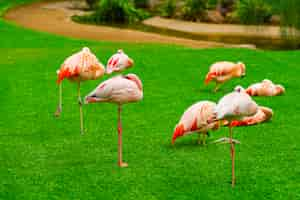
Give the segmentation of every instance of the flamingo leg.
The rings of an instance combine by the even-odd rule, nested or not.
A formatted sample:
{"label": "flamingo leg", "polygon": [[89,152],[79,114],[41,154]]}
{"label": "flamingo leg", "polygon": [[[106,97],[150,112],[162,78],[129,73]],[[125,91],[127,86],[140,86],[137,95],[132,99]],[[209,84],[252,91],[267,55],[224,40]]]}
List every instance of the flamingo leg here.
{"label": "flamingo leg", "polygon": [[119,167],[128,167],[128,164],[123,162],[122,157],[122,127],[121,118],[121,114],[122,108],[120,103],[118,106],[118,163]]}
{"label": "flamingo leg", "polygon": [[235,150],[234,143],[232,139],[233,136],[232,127],[233,126],[229,125],[230,139],[231,151],[230,149],[232,164],[232,187],[236,186],[235,185]]}
{"label": "flamingo leg", "polygon": [[62,83],[60,83],[59,86],[59,102],[57,108],[57,109],[54,115],[55,117],[59,117],[62,111]]}
{"label": "flamingo leg", "polygon": [[206,145],[207,132],[204,132],[203,135],[203,140],[202,144],[205,145]]}
{"label": "flamingo leg", "polygon": [[201,142],[201,133],[198,133],[198,138],[197,143],[200,144],[201,144],[202,140]]}
{"label": "flamingo leg", "polygon": [[83,115],[82,106],[82,102],[80,92],[80,82],[78,82],[78,91],[77,89],[78,95],[79,110],[80,114],[80,131],[82,135],[84,134],[83,121]]}
{"label": "flamingo leg", "polygon": [[214,89],[214,92],[217,92],[221,86],[221,84],[216,82],[216,85]]}

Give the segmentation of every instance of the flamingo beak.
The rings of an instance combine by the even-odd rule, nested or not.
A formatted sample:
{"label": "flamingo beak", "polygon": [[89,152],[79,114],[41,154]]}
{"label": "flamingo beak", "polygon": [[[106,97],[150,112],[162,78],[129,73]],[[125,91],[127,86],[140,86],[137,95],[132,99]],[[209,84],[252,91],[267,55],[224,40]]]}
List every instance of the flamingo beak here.
{"label": "flamingo beak", "polygon": [[86,97],[85,98],[85,102],[83,103],[87,104],[92,103],[96,103],[98,101],[97,98],[88,96]]}
{"label": "flamingo beak", "polygon": [[127,64],[128,67],[132,67],[134,63],[135,62],[131,59],[128,59]]}
{"label": "flamingo beak", "polygon": [[181,125],[178,125],[175,129],[172,139],[172,145],[174,145],[176,139],[179,137],[183,136],[184,132],[184,128],[183,124],[179,124]]}
{"label": "flamingo beak", "polygon": [[250,97],[252,93],[251,89],[247,89],[246,92]]}

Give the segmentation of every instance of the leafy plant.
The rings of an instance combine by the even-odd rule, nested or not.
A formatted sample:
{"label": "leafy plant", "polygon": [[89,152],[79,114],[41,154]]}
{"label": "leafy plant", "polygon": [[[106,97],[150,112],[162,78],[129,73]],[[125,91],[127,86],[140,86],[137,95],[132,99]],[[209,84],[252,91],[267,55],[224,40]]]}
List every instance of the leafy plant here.
{"label": "leafy plant", "polygon": [[262,0],[239,0],[237,3],[235,13],[241,23],[246,24],[262,24],[267,23],[271,20],[272,14],[271,7]]}
{"label": "leafy plant", "polygon": [[100,0],[86,0],[86,2],[90,9],[94,9],[99,1]]}
{"label": "leafy plant", "polygon": [[101,0],[94,15],[94,16],[96,23],[133,23],[143,19],[147,17],[149,15],[146,12],[135,8],[133,4],[127,0]]}
{"label": "leafy plant", "polygon": [[285,0],[280,2],[281,11],[281,17],[282,35],[284,40],[292,45],[299,48],[300,38],[299,34],[300,24],[300,5],[298,1],[299,0]]}
{"label": "leafy plant", "polygon": [[167,17],[169,18],[174,16],[176,11],[176,0],[168,0],[164,3],[166,4],[163,4],[161,11],[163,17]]}
{"label": "leafy plant", "polygon": [[194,21],[201,20],[205,18],[207,13],[206,11],[208,2],[208,0],[186,0],[182,11],[183,17],[184,19]]}
{"label": "leafy plant", "polygon": [[136,8],[149,8],[150,7],[149,2],[149,0],[134,0],[134,4]]}

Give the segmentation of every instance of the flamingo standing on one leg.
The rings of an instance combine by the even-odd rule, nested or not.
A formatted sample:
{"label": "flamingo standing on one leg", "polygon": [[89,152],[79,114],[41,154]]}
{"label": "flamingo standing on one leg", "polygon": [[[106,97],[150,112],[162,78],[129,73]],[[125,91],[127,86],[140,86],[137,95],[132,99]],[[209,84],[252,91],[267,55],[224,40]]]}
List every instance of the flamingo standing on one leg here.
{"label": "flamingo standing on one leg", "polygon": [[105,71],[104,65],[100,63],[97,58],[89,49],[90,48],[85,47],[79,52],[67,58],[64,62],[61,67],[57,72],[58,76],[57,82],[59,85],[59,104],[55,116],[60,116],[62,108],[62,81],[66,78],[69,80],[78,84],[78,91],[77,89],[80,114],[80,126],[81,134],[85,133],[84,132],[83,127],[83,123],[82,102],[80,92],[80,85],[81,81],[98,79],[104,75]]}
{"label": "flamingo standing on one leg", "polygon": [[143,89],[141,80],[134,74],[129,74],[124,76],[120,75],[113,77],[105,81],[99,85],[96,89],[86,96],[85,101],[87,103],[105,102],[114,103],[118,105],[118,165],[121,167],[126,167],[129,165],[123,161],[122,156],[122,134],[121,113],[123,104],[128,103],[140,101],[143,97]]}
{"label": "flamingo standing on one leg", "polygon": [[106,69],[106,73],[109,74],[113,73],[114,72],[120,72],[124,70],[133,66],[134,62],[134,61],[125,54],[123,50],[119,49],[114,55],[112,55],[108,61]]}
{"label": "flamingo standing on one leg", "polygon": [[217,62],[212,65],[209,70],[209,71],[206,76],[205,80],[205,84],[207,84],[211,81],[215,81],[216,82],[216,86],[215,87],[214,92],[218,92],[217,91],[221,85],[222,84],[233,78],[244,77],[246,74],[246,68],[245,64],[241,63],[242,62],[234,63],[225,61],[223,62]]}
{"label": "flamingo standing on one leg", "polygon": [[[234,120],[238,120],[246,116],[252,116],[256,114],[258,110],[258,106],[245,91],[242,87],[238,86],[239,87],[236,87],[234,91],[226,95],[222,98],[220,100],[217,105],[215,110],[215,114],[214,118],[217,120],[224,120],[224,119],[229,121],[229,133],[230,135],[229,142],[231,146],[232,171],[232,187],[234,187],[235,183],[235,171],[234,167],[235,157],[235,150],[234,146],[232,128],[235,125],[231,122]],[[224,141],[224,139],[222,139],[218,141]]]}
{"label": "flamingo standing on one leg", "polygon": [[204,138],[202,142],[204,144],[205,144],[206,134],[207,136],[209,130],[214,130],[218,129],[220,123],[216,122],[208,123],[208,119],[212,117],[214,109],[216,105],[214,102],[206,101],[201,101],[194,104],[187,109],[182,116],[178,124],[176,125],[172,139],[172,144],[174,144],[176,139],[179,137],[193,133],[197,133],[199,134],[198,139],[198,144],[200,144],[200,136],[202,133]]}

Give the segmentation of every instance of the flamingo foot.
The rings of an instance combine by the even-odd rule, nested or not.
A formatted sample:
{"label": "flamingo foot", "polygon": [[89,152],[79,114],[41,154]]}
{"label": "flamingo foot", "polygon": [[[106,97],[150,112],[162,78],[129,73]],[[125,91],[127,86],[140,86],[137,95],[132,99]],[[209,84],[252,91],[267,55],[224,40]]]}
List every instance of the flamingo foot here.
{"label": "flamingo foot", "polygon": [[[225,138],[221,138],[214,141],[211,143],[218,144],[229,144],[230,142],[230,138],[223,137]],[[235,144],[241,144],[241,142],[237,140],[233,139],[232,138],[232,142]]]}
{"label": "flamingo foot", "polygon": [[61,111],[62,113],[62,108],[59,106],[58,105],[56,112],[54,114],[55,117],[60,117]]}
{"label": "flamingo foot", "polygon": [[119,162],[119,167],[124,168],[128,167],[128,163],[122,162],[120,164]]}

